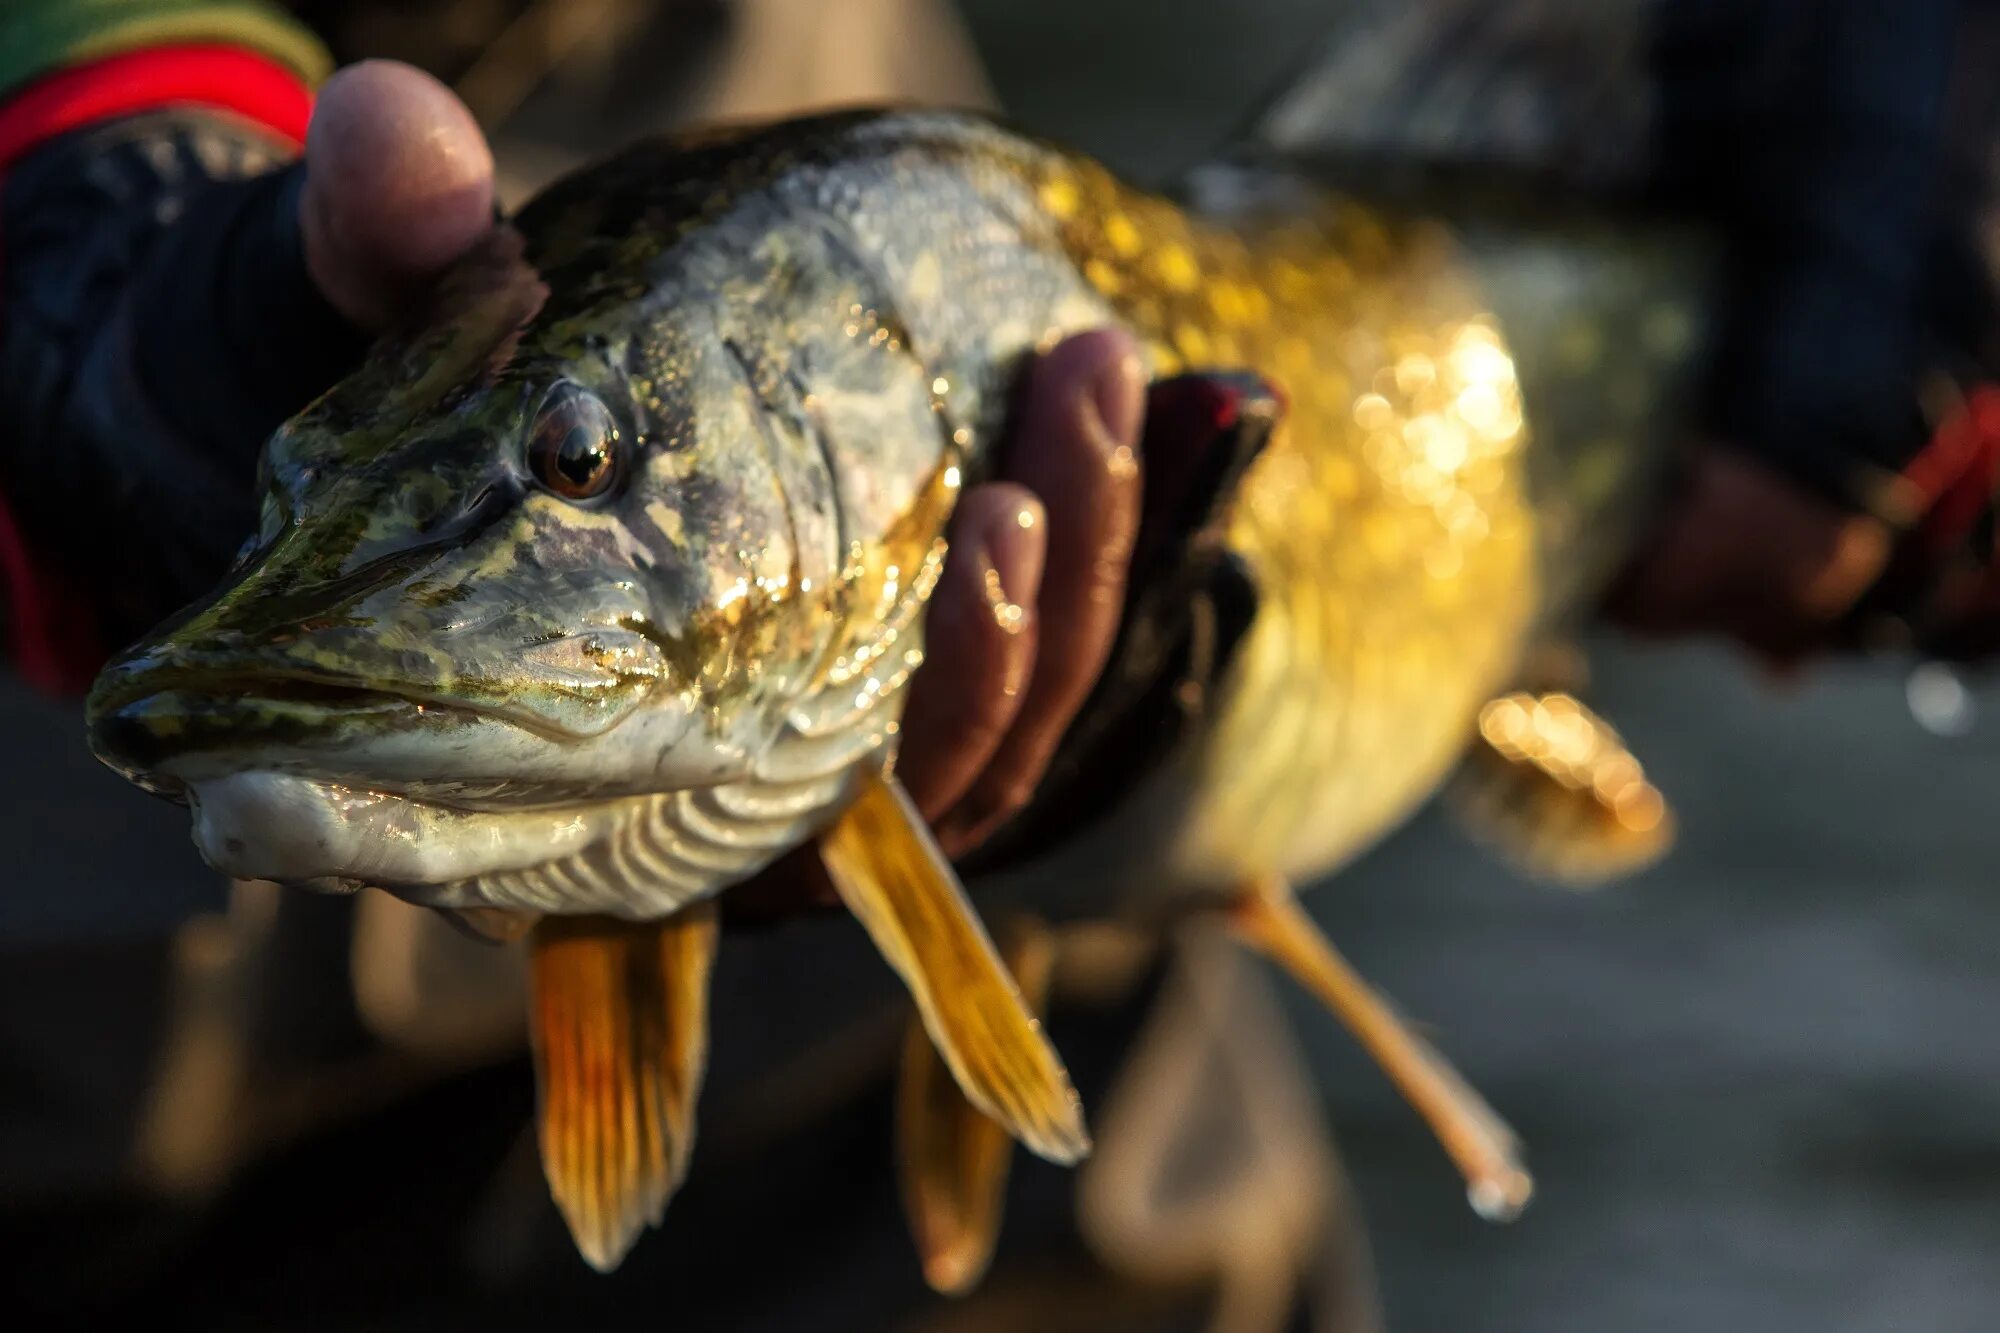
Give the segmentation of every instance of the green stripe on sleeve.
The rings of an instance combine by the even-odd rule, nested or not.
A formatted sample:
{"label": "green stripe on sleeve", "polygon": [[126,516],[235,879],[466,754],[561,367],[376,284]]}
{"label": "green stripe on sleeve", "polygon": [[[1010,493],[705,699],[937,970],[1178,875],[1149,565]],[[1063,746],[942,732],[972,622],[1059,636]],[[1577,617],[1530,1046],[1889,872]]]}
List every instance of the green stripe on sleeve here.
{"label": "green stripe on sleeve", "polygon": [[291,68],[310,84],[316,84],[330,72],[330,58],[316,36],[277,7],[252,0],[6,0],[0,7],[0,95],[38,76],[78,62],[169,43],[218,42],[239,45],[265,55]]}

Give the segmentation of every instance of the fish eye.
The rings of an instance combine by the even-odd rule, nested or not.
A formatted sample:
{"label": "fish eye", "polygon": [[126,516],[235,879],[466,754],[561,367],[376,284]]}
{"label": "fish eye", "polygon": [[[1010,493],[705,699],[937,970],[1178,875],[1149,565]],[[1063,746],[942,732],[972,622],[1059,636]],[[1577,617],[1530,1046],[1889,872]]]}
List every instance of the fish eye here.
{"label": "fish eye", "polygon": [[553,390],[538,412],[528,437],[527,462],[536,481],[551,493],[575,502],[604,494],[618,477],[623,443],[618,425],[607,407],[595,396],[570,384]]}

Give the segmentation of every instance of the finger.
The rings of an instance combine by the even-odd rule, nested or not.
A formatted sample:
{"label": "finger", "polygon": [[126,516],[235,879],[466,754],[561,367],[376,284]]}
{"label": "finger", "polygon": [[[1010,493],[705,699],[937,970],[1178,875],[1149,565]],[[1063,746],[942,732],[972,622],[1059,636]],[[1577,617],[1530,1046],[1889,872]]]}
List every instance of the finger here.
{"label": "finger", "polygon": [[1712,448],[1696,454],[1686,488],[1659,529],[1610,590],[1606,608],[1612,619],[1636,634],[1663,638],[1705,633],[1722,633],[1774,662],[1792,661],[1825,645],[1848,610],[1880,574],[1888,553],[1887,531],[1872,518],[1844,512],[1812,496],[1761,465]]}
{"label": "finger", "polygon": [[949,557],[926,621],[926,662],[912,683],[896,771],[923,815],[932,822],[958,802],[996,753],[1019,712],[1033,672],[1038,635],[1034,608],[1043,580],[1047,524],[1043,505],[1026,488],[1010,483],[994,483],[973,490],[963,498],[953,522]]}
{"label": "finger", "polygon": [[[958,798],[990,757],[1017,712],[1033,666],[1035,631],[1032,609],[1042,577],[1046,523],[1042,504],[1018,484],[994,483],[967,492],[953,519],[947,564],[926,619],[926,663],[911,684],[895,771],[929,820]],[[725,897],[725,919],[735,924],[777,921],[801,911],[840,903],[812,845],[788,854]]]}
{"label": "finger", "polygon": [[301,222],[307,267],[320,290],[337,310],[360,327],[378,332],[392,323],[433,280],[494,224],[493,155],[471,114],[446,86],[412,66],[380,60],[358,63],[335,74],[320,91],[308,131]]}
{"label": "finger", "polygon": [[1047,565],[1036,615],[1041,628],[1041,647],[1020,713],[988,766],[940,825],[941,840],[972,847],[1024,804],[1103,667],[1116,633],[1139,511],[1140,483],[1137,447],[1144,402],[1145,378],[1134,342],[1123,332],[1108,330],[1071,337],[1032,367],[1013,451],[1003,472],[1041,497],[1048,508]]}

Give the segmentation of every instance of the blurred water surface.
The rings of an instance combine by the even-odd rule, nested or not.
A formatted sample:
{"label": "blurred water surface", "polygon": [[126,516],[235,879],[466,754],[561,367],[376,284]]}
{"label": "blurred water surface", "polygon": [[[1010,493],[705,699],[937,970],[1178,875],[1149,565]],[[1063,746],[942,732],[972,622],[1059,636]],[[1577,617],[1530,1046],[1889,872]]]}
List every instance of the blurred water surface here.
{"label": "blurred water surface", "polygon": [[1992,793],[2000,789],[2000,698],[1968,737],[1944,741],[1911,721],[1899,669],[1831,669],[1780,695],[1719,653],[1601,647],[1597,700],[1648,764],[1682,816],[1681,847],[1653,873],[1586,897],[1523,883],[1467,847],[1447,820],[1429,812],[1317,896],[1317,910],[1359,965],[1427,1025],[1527,1140],[1541,1194],[1514,1227],[1488,1228],[1455,1204],[1457,1184],[1408,1114],[1320,1016],[1301,1011],[1370,1220],[1392,1328],[1498,1330],[1983,1330],[2000,1314],[2000,1048],[2000,935]]}

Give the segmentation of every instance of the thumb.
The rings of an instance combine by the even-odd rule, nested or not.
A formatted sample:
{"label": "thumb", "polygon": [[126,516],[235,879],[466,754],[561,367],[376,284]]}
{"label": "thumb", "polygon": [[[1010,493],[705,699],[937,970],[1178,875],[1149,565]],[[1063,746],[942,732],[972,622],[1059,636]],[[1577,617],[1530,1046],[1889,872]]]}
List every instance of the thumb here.
{"label": "thumb", "polygon": [[414,67],[390,61],[367,61],[340,70],[320,90],[308,133],[300,221],[306,267],[322,295],[341,315],[365,331],[378,332],[397,320],[446,267],[492,226],[494,218],[493,158],[468,108],[440,82]]}
{"label": "thumb", "polygon": [[131,354],[156,416],[199,452],[246,476],[248,462],[271,429],[353,366],[371,335],[396,322],[438,274],[493,225],[492,158],[464,105],[437,81],[409,66],[370,61],[342,71],[326,84],[310,123],[305,162],[258,177],[212,183],[200,192],[150,256],[131,300]]}
{"label": "thumb", "polygon": [[371,335],[396,322],[438,274],[493,225],[491,154],[468,112],[441,84],[410,67],[374,61],[345,70],[326,84],[310,124],[305,162],[251,177],[209,179],[187,193],[184,210],[152,246],[122,302],[114,353],[92,363],[110,382],[88,399],[107,422],[102,438],[126,441],[116,471],[121,486],[175,515],[189,548],[188,571],[174,586],[186,592],[223,567],[249,521],[249,483],[257,450],[277,425],[354,366]]}

